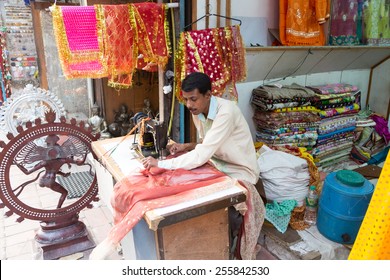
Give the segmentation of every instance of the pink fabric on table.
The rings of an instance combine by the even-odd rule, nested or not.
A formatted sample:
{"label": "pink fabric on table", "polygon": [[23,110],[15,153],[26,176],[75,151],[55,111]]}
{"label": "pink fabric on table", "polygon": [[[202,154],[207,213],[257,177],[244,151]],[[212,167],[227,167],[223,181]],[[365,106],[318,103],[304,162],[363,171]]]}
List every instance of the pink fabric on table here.
{"label": "pink fabric on table", "polygon": [[[150,170],[144,170],[136,174],[130,174],[122,179],[115,185],[111,203],[114,210],[114,225],[109,233],[107,238],[94,249],[91,255],[90,259],[101,259],[108,255],[110,252],[142,218],[147,211],[180,203],[199,198],[210,192],[206,190],[212,185],[215,185],[222,190],[228,185],[236,183],[236,180],[227,176],[208,163],[202,166],[191,170],[178,169],[174,170],[170,170],[159,168],[153,168]],[[262,224],[264,220],[264,206],[260,201],[260,197],[252,184],[252,186],[243,181],[241,185],[247,189],[247,200],[239,205],[244,217],[244,236],[241,243],[241,256],[246,259],[251,259],[255,258],[255,248]]]}

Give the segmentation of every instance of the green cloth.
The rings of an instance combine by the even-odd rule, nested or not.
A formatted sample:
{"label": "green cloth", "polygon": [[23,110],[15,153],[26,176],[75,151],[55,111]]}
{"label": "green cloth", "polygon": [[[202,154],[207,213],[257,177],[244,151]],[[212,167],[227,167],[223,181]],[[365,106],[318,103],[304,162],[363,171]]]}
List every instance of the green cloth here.
{"label": "green cloth", "polygon": [[286,200],[279,203],[275,201],[272,203],[267,203],[265,209],[266,207],[265,219],[267,220],[274,225],[276,229],[282,233],[286,232],[291,217],[291,213],[293,209],[297,206],[297,204],[296,200]]}

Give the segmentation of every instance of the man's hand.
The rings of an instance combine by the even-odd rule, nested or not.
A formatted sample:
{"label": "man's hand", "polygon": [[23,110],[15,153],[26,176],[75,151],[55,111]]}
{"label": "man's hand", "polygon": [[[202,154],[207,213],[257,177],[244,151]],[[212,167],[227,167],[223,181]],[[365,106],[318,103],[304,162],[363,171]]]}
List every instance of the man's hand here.
{"label": "man's hand", "polygon": [[167,149],[168,149],[171,155],[175,155],[177,153],[182,152],[189,151],[195,148],[196,144],[194,143],[174,143],[170,145],[167,145]]}
{"label": "man's hand", "polygon": [[146,169],[150,169],[152,167],[158,167],[158,160],[150,156],[148,157],[141,160],[143,161],[141,161],[143,165]]}

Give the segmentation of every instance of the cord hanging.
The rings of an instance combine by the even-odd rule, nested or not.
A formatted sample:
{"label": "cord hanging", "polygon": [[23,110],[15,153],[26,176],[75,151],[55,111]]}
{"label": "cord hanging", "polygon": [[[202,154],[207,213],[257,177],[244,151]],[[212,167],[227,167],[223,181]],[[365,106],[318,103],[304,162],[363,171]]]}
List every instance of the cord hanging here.
{"label": "cord hanging", "polygon": [[202,19],[207,17],[214,16],[223,18],[232,20],[237,21],[238,21],[240,26],[241,26],[242,22],[240,19],[235,18],[221,15],[212,13],[208,13],[203,16],[199,18],[193,22],[185,26],[184,29],[186,29]]}

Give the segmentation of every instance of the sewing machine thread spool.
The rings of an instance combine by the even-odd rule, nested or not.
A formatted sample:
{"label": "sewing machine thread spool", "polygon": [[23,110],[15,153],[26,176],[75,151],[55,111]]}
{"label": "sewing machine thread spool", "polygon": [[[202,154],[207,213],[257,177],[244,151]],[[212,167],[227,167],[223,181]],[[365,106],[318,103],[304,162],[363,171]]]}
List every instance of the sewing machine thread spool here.
{"label": "sewing machine thread spool", "polygon": [[155,149],[154,142],[154,138],[152,133],[150,132],[145,132],[141,137],[143,138],[142,145],[139,146],[141,146],[141,150],[153,150]]}
{"label": "sewing machine thread spool", "polygon": [[153,123],[146,114],[142,112],[139,112],[134,115],[133,120],[139,127],[138,130],[139,134],[138,143],[139,150],[140,150],[144,157],[153,156],[153,157],[157,157],[158,155],[155,148],[155,142],[153,132]]}

